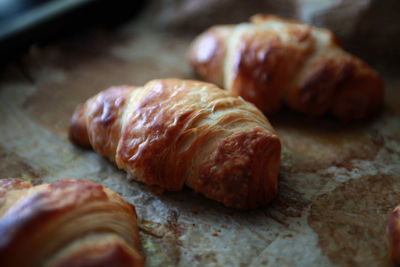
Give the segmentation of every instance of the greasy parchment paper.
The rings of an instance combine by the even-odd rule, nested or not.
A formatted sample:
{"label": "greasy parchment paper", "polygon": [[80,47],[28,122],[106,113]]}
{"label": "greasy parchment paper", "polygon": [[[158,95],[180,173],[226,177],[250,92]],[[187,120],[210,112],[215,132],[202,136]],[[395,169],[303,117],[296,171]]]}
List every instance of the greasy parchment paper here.
{"label": "greasy parchment paper", "polygon": [[120,193],[124,199],[135,205],[139,216],[141,243],[147,266],[254,266],[267,265],[292,266],[369,265],[390,266],[384,237],[386,218],[391,209],[400,202],[400,92],[400,79],[392,72],[383,72],[386,83],[386,97],[384,109],[377,115],[364,122],[343,124],[329,118],[312,119],[285,110],[269,118],[281,138],[283,148],[278,196],[268,207],[251,211],[238,211],[229,209],[186,188],[181,192],[167,192],[162,195],[153,194],[141,183],[128,181],[124,172],[91,150],[83,150],[72,145],[67,139],[67,129],[70,117],[76,105],[97,92],[112,85],[125,84],[141,85],[151,79],[171,77],[194,78],[185,57],[186,49],[192,38],[146,30],[140,19],[116,33],[92,32],[86,36],[39,48],[34,48],[17,64],[11,64],[0,71],[0,177],[22,177],[36,184],[53,181],[62,177],[76,177],[96,181]]}

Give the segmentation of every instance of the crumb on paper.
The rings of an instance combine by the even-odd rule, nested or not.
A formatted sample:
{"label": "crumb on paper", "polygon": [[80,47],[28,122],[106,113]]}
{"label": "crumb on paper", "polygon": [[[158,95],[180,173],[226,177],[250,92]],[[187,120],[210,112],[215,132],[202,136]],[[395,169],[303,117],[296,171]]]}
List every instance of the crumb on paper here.
{"label": "crumb on paper", "polygon": [[191,212],[194,214],[198,214],[199,212],[199,211],[195,209],[191,209]]}

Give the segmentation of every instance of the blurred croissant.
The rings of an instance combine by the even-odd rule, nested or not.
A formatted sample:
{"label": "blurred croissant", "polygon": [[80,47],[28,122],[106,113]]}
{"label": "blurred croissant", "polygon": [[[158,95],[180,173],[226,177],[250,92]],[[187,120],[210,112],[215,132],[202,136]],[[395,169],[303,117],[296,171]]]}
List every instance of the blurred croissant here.
{"label": "blurred croissant", "polygon": [[119,168],[124,169],[133,179],[172,191],[180,190],[186,185],[210,198],[221,202],[230,207],[245,209],[264,205],[273,199],[277,193],[277,180],[280,164],[280,140],[264,115],[253,105],[233,96],[211,84],[188,80],[167,79],[150,81],[143,87],[134,87],[124,86],[111,88],[100,93],[88,100],[85,104],[78,106],[72,118],[70,128],[70,139],[76,144],[83,146],[91,146],[100,154],[115,162]]}
{"label": "blurred croissant", "polygon": [[212,82],[227,89],[235,95],[253,103],[268,115],[278,111],[283,102],[293,109],[311,116],[319,116],[329,112],[338,118],[345,121],[361,119],[376,111],[383,101],[383,83],[379,75],[369,66],[358,58],[344,51],[338,43],[331,31],[314,27],[309,25],[271,15],[256,15],[251,18],[251,23],[244,23],[236,25],[224,25],[212,27],[195,39],[189,50],[189,59],[196,73],[205,80]]}
{"label": "blurred croissant", "polygon": [[397,264],[400,264],[400,205],[393,210],[389,216],[387,224],[386,233],[386,240],[389,253],[389,255],[392,261]]}
{"label": "blurred croissant", "polygon": [[65,178],[49,184],[44,184],[32,187],[30,183],[20,179],[0,179],[0,266],[34,267],[39,266],[72,266],[76,267],[97,266],[144,266],[144,261],[139,252],[139,243],[137,218],[134,207],[120,198],[117,194],[101,185],[88,181],[69,178]]}

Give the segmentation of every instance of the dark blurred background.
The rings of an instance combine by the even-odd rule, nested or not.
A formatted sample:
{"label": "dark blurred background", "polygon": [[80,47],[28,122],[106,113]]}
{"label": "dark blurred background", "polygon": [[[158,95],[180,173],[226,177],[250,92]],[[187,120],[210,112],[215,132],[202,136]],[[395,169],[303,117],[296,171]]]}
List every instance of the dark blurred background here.
{"label": "dark blurred background", "polygon": [[383,60],[395,64],[400,58],[400,0],[394,0],[266,0],[262,1],[254,0],[135,0],[128,1],[114,0],[0,0],[0,55],[3,61],[25,51],[33,43],[45,43],[52,40],[66,37],[94,27],[109,28],[117,27],[122,23],[131,21],[142,13],[150,14],[151,19],[144,27],[191,36],[197,34],[213,24],[223,24],[247,21],[250,16],[257,13],[271,13],[300,20],[333,30],[338,36],[346,49],[367,60],[372,63]]}
{"label": "dark blurred background", "polygon": [[159,24],[170,30],[178,30],[199,32],[205,28],[216,23],[235,23],[247,21],[250,16],[257,13],[271,13],[301,20],[314,25],[331,29],[339,38],[346,49],[366,59],[372,63],[384,60],[395,64],[400,58],[400,0],[394,0],[267,0],[262,1],[254,0],[241,1],[237,0],[161,0],[159,6],[159,13],[158,18]]}
{"label": "dark blurred background", "polygon": [[145,1],[139,0],[126,1],[122,0],[17,0],[0,0],[0,53],[1,63],[18,56],[23,53],[33,44],[42,44],[71,36],[94,27],[111,28],[130,20],[139,12],[144,5]]}

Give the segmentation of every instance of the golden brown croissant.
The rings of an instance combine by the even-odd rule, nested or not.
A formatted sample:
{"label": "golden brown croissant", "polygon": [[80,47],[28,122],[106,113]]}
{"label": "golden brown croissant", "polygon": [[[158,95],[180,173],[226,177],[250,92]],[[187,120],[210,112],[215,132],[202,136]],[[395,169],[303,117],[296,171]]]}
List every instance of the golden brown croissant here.
{"label": "golden brown croissant", "polygon": [[400,264],[400,205],[393,210],[389,216],[387,226],[386,232],[386,236],[387,244],[389,252],[389,255],[393,262],[397,263],[395,264]]}
{"label": "golden brown croissant", "polygon": [[188,80],[166,79],[149,81],[144,87],[114,87],[104,91],[88,100],[85,104],[78,106],[73,116],[70,127],[70,139],[75,143],[82,146],[91,146],[100,154],[115,162],[119,168],[126,170],[131,177],[137,180],[169,190],[179,190],[186,185],[212,199],[222,202],[227,206],[245,209],[265,204],[272,200],[277,192],[277,177],[280,165],[280,140],[264,115],[253,105],[233,96],[211,84]]}
{"label": "golden brown croissant", "polygon": [[236,96],[241,96],[246,100],[252,102],[264,112],[268,114],[276,112],[283,102],[293,109],[312,116],[319,116],[329,111],[342,120],[361,119],[375,111],[381,104],[383,97],[383,84],[379,75],[368,65],[356,57],[344,51],[340,46],[331,31],[271,15],[256,15],[251,18],[251,23],[244,23],[236,25],[224,25],[212,27],[195,39],[189,50],[189,59],[196,73],[206,80],[217,84],[229,90]]}
{"label": "golden brown croissant", "polygon": [[65,178],[52,183],[33,186],[24,180],[12,179],[0,179],[0,266],[17,266],[21,267],[30,266],[94,266],[144,266],[144,261],[139,252],[139,242],[137,220],[135,208],[112,191],[98,184],[89,181],[70,178]]}

